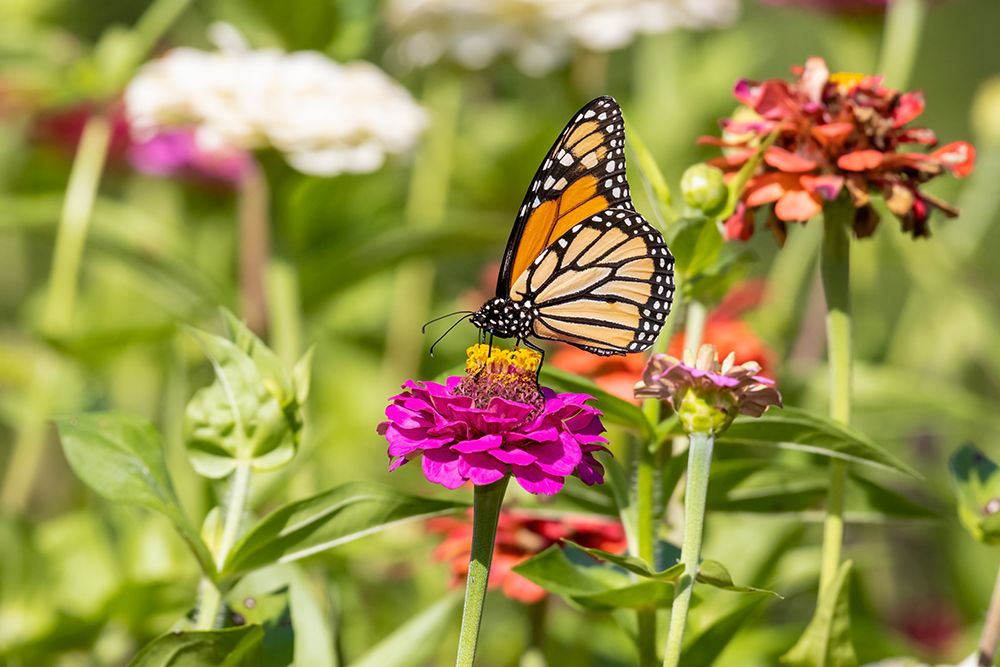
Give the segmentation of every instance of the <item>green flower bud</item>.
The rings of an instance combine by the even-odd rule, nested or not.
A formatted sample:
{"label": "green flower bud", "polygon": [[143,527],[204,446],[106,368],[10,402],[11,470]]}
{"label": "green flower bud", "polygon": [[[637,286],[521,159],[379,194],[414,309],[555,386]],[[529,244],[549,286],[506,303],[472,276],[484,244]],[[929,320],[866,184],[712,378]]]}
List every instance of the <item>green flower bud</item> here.
{"label": "green flower bud", "polygon": [[707,214],[715,213],[725,204],[728,198],[728,189],[724,183],[723,172],[717,168],[704,163],[691,166],[684,173],[681,180],[681,187],[684,200],[686,204]]}
{"label": "green flower bud", "polygon": [[724,431],[732,422],[736,412],[731,406],[726,406],[726,394],[720,394],[712,398],[720,399],[714,405],[691,389],[689,389],[684,396],[677,411],[682,426],[687,433],[696,432],[714,434]]}

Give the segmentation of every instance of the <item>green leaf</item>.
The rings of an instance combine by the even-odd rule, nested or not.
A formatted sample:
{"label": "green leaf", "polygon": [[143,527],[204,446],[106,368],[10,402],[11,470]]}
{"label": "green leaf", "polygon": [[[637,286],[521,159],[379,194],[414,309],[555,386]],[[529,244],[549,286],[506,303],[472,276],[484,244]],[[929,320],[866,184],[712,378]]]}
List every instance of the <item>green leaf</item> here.
{"label": "green leaf", "polygon": [[211,362],[216,378],[213,384],[198,391],[188,403],[185,416],[189,459],[198,474],[215,479],[227,476],[242,462],[248,462],[257,471],[272,470],[287,464],[295,454],[303,421],[299,396],[307,393],[306,370],[301,365],[297,371],[299,387],[294,385],[276,355],[231,313],[222,311],[232,340],[193,329],[189,329]]}
{"label": "green leaf", "polygon": [[207,665],[215,665],[221,667],[252,667],[261,665],[259,658],[264,636],[263,628],[258,625],[247,625],[223,630],[190,632],[171,632],[161,636],[144,647],[129,664],[130,667],[203,667]]}
{"label": "green leaf", "polygon": [[570,550],[553,546],[514,567],[513,571],[551,592],[555,593],[584,608],[595,610],[608,610],[621,608],[638,609],[652,609],[668,607],[672,604],[674,585],[668,582],[649,580],[637,582],[624,572],[613,566],[599,564],[588,556],[582,556],[585,561],[577,562],[569,557]]}
{"label": "green leaf", "polygon": [[727,569],[719,561],[709,560],[704,560],[700,563],[696,581],[720,589],[734,592],[767,594],[780,599],[781,595],[773,591],[754,587],[736,585]]}
{"label": "green leaf", "polygon": [[862,507],[855,509],[851,508],[845,513],[848,517],[854,513],[860,513],[867,516],[873,521],[884,519],[938,520],[942,518],[939,512],[913,500],[892,488],[861,476],[852,471],[849,478],[852,487],[859,491],[862,499]]}
{"label": "green leaf", "polygon": [[585,547],[565,538],[563,542],[598,559],[607,561],[642,577],[660,581],[675,582],[683,573],[685,566],[681,563],[677,563],[671,567],[661,571],[655,571],[641,558],[625,554],[615,554],[599,549]]}
{"label": "green leaf", "polygon": [[401,493],[390,488],[366,482],[351,482],[312,497],[284,505],[261,520],[234,546],[223,569],[223,576],[231,576],[277,562],[292,562],[387,528],[402,522],[418,520],[468,507],[465,503],[417,497]]}
{"label": "green leaf", "polygon": [[388,665],[395,667],[415,667],[426,664],[432,657],[441,639],[453,625],[455,613],[462,598],[461,591],[453,591],[435,604],[415,616],[352,663],[350,667],[380,667]]}
{"label": "green leaf", "polygon": [[980,449],[971,443],[965,443],[958,448],[949,459],[949,468],[958,503],[958,512],[963,524],[976,540],[989,544],[1000,543],[1000,467]]}
{"label": "green leaf", "polygon": [[57,425],[63,449],[70,466],[76,475],[95,492],[114,502],[145,507],[168,517],[196,557],[205,574],[214,578],[215,568],[211,556],[199,535],[182,510],[166,466],[160,437],[153,425],[140,417],[109,412],[83,414],[58,420]]}
{"label": "green leaf", "polygon": [[858,663],[850,638],[849,592],[848,582],[852,564],[850,560],[841,564],[833,583],[821,594],[819,604],[811,621],[794,647],[781,657],[782,664],[794,667],[856,667]]}
{"label": "green leaf", "polygon": [[918,479],[923,478],[917,471],[863,435],[836,423],[829,419],[800,409],[786,407],[780,410],[770,411],[758,418],[739,417],[728,430],[716,437],[718,444],[776,447],[797,450],[874,466],[903,473]]}
{"label": "green leaf", "polygon": [[544,365],[541,372],[544,385],[557,391],[589,394],[595,398],[605,421],[627,427],[637,431],[647,441],[652,439],[655,430],[638,406],[601,389],[589,379],[555,368],[550,365]]}
{"label": "green leaf", "polygon": [[707,500],[707,510],[715,512],[779,513],[799,512],[814,508],[825,498],[828,481],[828,471],[813,468],[789,467],[780,466],[776,462],[756,459],[746,460],[737,459],[713,462],[711,483]]}
{"label": "green leaf", "polygon": [[711,667],[737,633],[754,612],[758,606],[765,598],[761,597],[751,597],[743,604],[720,618],[690,640],[683,649],[681,663],[686,667]]}

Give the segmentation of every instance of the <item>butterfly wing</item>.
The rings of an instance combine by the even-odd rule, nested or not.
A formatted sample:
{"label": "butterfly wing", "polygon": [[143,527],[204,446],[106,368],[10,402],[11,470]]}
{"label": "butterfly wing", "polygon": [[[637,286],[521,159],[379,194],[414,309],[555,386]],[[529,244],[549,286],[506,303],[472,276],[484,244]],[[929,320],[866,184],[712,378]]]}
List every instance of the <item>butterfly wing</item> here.
{"label": "butterfly wing", "polygon": [[613,98],[605,96],[594,99],[577,112],[552,146],[534,177],[519,211],[501,263],[497,286],[497,297],[509,297],[511,282],[521,275],[543,251],[575,225],[609,208],[633,209],[625,176],[624,133],[621,109]]}
{"label": "butterfly wing", "polygon": [[670,310],[673,297],[673,258],[660,233],[632,209],[619,208],[603,211],[577,223],[561,235],[532,262],[511,287],[510,297],[531,308],[535,317],[534,333],[537,337],[565,342],[599,355],[627,354],[645,350],[655,341]]}

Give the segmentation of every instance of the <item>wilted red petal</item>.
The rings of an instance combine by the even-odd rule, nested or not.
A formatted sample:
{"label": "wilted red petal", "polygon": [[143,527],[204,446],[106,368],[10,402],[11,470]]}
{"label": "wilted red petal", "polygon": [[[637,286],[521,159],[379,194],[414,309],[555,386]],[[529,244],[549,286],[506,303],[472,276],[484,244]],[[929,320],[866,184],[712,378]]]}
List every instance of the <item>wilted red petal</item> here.
{"label": "wilted red petal", "polygon": [[764,160],[768,165],[787,173],[801,173],[810,171],[818,166],[815,161],[804,158],[781,147],[773,146],[765,153]]}
{"label": "wilted red petal", "polygon": [[901,127],[921,115],[925,107],[925,101],[922,93],[918,91],[904,93],[900,96],[893,112],[893,126],[897,128]]}
{"label": "wilted red petal", "polygon": [[821,144],[829,146],[836,146],[842,143],[851,133],[854,129],[854,124],[849,122],[832,122],[813,127],[811,131],[813,135]]}
{"label": "wilted red petal", "polygon": [[707,164],[723,169],[728,169],[737,168],[741,166],[755,153],[755,149],[733,149],[728,153],[718,157],[708,160]]}
{"label": "wilted red petal", "polygon": [[880,151],[869,149],[846,153],[837,159],[837,166],[847,171],[865,171],[877,168],[883,162],[883,155]]}
{"label": "wilted red petal", "polygon": [[760,89],[759,85],[746,79],[739,79],[734,86],[733,93],[737,100],[749,107],[754,107],[759,96]]}
{"label": "wilted red petal", "polygon": [[807,221],[822,210],[821,200],[818,196],[803,190],[789,190],[777,202],[774,210],[777,217],[784,221]]}
{"label": "wilted red petal", "polygon": [[933,145],[937,143],[937,138],[935,133],[931,130],[927,128],[909,128],[899,133],[896,138],[898,143],[903,144],[908,144]]}
{"label": "wilted red petal", "polygon": [[975,149],[969,142],[957,141],[948,144],[932,152],[930,156],[940,161],[942,165],[957,177],[965,177],[973,171],[975,159]]}
{"label": "wilted red petal", "polygon": [[757,113],[766,118],[774,120],[793,118],[799,115],[800,104],[791,95],[787,83],[781,80],[773,79],[761,84],[757,101],[753,108]]}
{"label": "wilted red petal", "polygon": [[835,175],[822,175],[818,176],[808,175],[801,175],[800,182],[805,189],[810,192],[817,195],[828,201],[832,201],[837,198],[844,184],[844,177]]}
{"label": "wilted red petal", "polygon": [[943,166],[943,162],[928,154],[913,152],[897,152],[883,155],[882,166],[885,169],[898,169],[907,168],[916,170],[926,174],[930,174],[935,175],[941,173]]}

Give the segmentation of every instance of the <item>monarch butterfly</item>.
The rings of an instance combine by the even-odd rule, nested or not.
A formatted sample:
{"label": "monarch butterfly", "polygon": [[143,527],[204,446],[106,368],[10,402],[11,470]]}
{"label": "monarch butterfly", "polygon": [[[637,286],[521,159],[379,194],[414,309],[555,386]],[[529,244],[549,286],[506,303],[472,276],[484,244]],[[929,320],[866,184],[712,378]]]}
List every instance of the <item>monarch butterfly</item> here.
{"label": "monarch butterfly", "polygon": [[501,262],[495,296],[471,316],[471,322],[485,333],[515,340],[541,352],[528,337],[560,341],[603,356],[640,352],[653,344],[670,310],[673,297],[673,258],[660,233],[636,212],[630,198],[625,173],[623,117],[616,100],[604,95],[589,102],[574,115],[544,158],[520,207]]}

